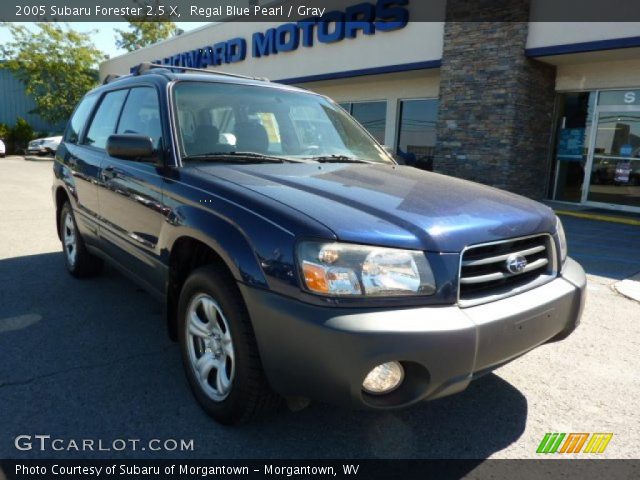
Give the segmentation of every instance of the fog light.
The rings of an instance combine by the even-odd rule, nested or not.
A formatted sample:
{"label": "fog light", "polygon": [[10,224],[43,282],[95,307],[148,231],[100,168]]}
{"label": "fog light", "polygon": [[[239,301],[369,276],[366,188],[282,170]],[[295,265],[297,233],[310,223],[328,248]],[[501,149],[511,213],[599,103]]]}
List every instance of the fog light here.
{"label": "fog light", "polygon": [[368,393],[378,395],[388,393],[394,390],[400,385],[404,378],[404,370],[402,366],[399,362],[394,361],[379,365],[370,371],[363,382],[363,390]]}

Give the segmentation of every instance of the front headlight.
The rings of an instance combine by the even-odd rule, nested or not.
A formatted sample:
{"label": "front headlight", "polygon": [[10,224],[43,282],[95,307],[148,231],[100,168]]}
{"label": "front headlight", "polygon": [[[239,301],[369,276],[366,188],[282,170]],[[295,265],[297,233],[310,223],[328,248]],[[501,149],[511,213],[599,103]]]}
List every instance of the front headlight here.
{"label": "front headlight", "polygon": [[563,265],[567,257],[568,250],[565,232],[560,218],[556,215],[556,230],[558,237],[559,241],[561,260],[561,262]]}
{"label": "front headlight", "polygon": [[423,252],[418,251],[331,242],[301,242],[298,248],[298,259],[305,287],[314,293],[331,296],[379,296],[432,295],[436,289],[433,273]]}

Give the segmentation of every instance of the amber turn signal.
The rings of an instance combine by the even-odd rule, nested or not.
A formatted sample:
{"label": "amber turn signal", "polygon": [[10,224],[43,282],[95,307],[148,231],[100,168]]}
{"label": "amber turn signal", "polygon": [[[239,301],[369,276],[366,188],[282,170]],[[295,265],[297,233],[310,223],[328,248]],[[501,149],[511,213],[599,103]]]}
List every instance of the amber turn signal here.
{"label": "amber turn signal", "polygon": [[329,286],[325,274],[325,267],[304,261],[302,267],[305,281],[307,288],[316,292],[325,294],[329,292]]}

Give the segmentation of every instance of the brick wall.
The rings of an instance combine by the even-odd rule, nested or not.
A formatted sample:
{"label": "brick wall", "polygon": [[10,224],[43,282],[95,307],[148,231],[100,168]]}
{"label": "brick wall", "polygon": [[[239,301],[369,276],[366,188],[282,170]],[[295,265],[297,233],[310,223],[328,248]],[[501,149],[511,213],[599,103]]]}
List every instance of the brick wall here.
{"label": "brick wall", "polygon": [[524,57],[528,26],[528,0],[494,0],[490,1],[448,0],[441,73],[439,116],[437,126],[438,143],[434,163],[435,171],[484,183],[538,199],[546,197],[549,177],[549,150],[552,126],[555,92],[555,67]]}

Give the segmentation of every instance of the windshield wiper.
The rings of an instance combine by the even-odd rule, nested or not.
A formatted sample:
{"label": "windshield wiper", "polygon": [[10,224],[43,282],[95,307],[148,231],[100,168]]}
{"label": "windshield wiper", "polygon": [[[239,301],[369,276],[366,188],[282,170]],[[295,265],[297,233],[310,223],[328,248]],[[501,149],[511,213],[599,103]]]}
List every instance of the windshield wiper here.
{"label": "windshield wiper", "polygon": [[289,158],[263,154],[252,152],[243,152],[233,151],[231,152],[213,152],[200,154],[188,155],[182,158],[186,161],[195,160],[201,160],[206,161],[210,160],[223,162],[246,163],[274,163],[297,162]]}
{"label": "windshield wiper", "polygon": [[373,162],[368,161],[343,155],[326,155],[322,156],[309,157],[309,161],[310,160],[316,161],[322,163],[359,163],[368,164]]}

